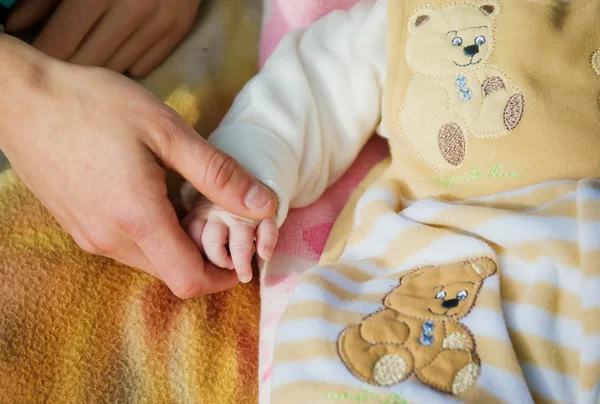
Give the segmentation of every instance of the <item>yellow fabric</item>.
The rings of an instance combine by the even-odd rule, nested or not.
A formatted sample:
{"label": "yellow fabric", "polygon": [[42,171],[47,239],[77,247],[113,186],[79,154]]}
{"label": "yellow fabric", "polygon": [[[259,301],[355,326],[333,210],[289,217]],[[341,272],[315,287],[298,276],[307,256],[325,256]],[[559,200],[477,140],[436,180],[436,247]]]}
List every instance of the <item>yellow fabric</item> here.
{"label": "yellow fabric", "polygon": [[[513,0],[450,3],[442,0],[432,0],[425,5],[421,0],[390,0],[388,50],[389,54],[388,73],[384,105],[384,122],[391,136],[392,164],[385,177],[397,179],[405,198],[421,199],[429,196],[455,199],[491,194],[551,180],[597,177],[600,173],[598,153],[600,149],[600,112],[598,102],[600,83],[591,58],[600,46],[600,32],[597,28],[597,16],[600,11],[600,3],[596,0],[577,0],[561,3]],[[454,166],[442,160],[438,147],[437,133],[443,124],[457,115],[469,118],[465,105],[475,106],[485,118],[479,128],[464,127],[466,155],[460,165]],[[487,41],[476,58],[483,59],[477,65],[461,68],[454,65],[453,61],[464,62],[463,48],[453,47],[447,31],[483,25],[490,28],[464,32],[466,42],[472,43],[475,35],[484,34]],[[517,93],[523,94],[524,107],[520,123],[510,131],[502,130],[502,102],[506,105],[508,96]],[[500,99],[482,107],[481,86],[485,78],[499,75],[506,83],[506,88],[496,92]],[[428,103],[424,106],[419,104],[418,94],[411,92],[410,82],[414,77],[427,79],[432,85],[423,97]],[[474,98],[467,102],[460,101],[454,81],[461,75],[467,76]],[[408,132],[403,122],[410,119],[416,122],[426,121],[416,133]],[[429,19],[418,27],[413,24],[420,15]],[[481,7],[493,7],[494,11],[488,16]],[[424,119],[410,108],[429,114]]]}
{"label": "yellow fabric", "polygon": [[[377,178],[392,179],[405,198],[413,200],[431,197],[452,200],[488,195],[556,179],[596,178],[600,175],[600,30],[596,29],[600,3],[596,0],[577,0],[556,5],[553,1],[515,0],[501,0],[453,2],[438,0],[425,3],[418,0],[389,0],[388,75],[384,90],[383,121],[391,136],[390,143],[392,157],[374,168],[353,194],[335,224],[320,261],[322,265],[336,261],[342,253],[352,225],[355,205],[362,194]],[[402,122],[418,119],[418,113],[431,114],[434,107],[443,110],[463,108],[455,81],[465,71],[448,62],[448,58],[460,59],[451,45],[451,36],[441,43],[434,34],[447,34],[452,24],[464,25],[465,11],[476,26],[489,24],[491,36],[483,30],[470,34],[471,39],[478,34],[486,35],[487,68],[475,68],[472,83],[482,84],[489,76],[502,77],[510,89],[496,92],[506,105],[509,95],[522,94],[524,106],[521,120],[514,129],[506,132],[502,122],[494,121],[504,109],[502,103],[481,113],[490,117],[492,129],[472,130],[470,135],[466,135],[465,158],[458,167],[445,162],[439,152],[437,131],[422,125],[423,132],[406,133]],[[435,90],[426,86],[434,84],[444,87],[442,99],[419,103],[419,94],[411,90],[410,81],[418,75],[428,84],[421,90],[428,95]],[[469,103],[483,103],[481,87],[470,85],[474,97]],[[428,125],[441,129],[444,120],[436,120]],[[480,11],[485,6],[494,8],[490,15]],[[428,17],[417,27],[413,24],[422,16]],[[427,74],[415,72],[415,65]],[[436,19],[442,11],[444,19]]]}

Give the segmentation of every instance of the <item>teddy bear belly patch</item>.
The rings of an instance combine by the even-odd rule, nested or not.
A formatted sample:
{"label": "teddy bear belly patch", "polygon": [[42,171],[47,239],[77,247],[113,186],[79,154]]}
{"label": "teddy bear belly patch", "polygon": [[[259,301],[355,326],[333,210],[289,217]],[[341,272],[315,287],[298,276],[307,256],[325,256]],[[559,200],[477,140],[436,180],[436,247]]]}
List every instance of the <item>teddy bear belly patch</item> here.
{"label": "teddy bear belly patch", "polygon": [[[427,6],[416,10],[408,20],[409,35],[406,46],[405,56],[412,73],[398,118],[397,124],[405,139],[420,158],[437,171],[451,171],[459,168],[468,155],[469,138],[488,139],[504,136],[516,128],[523,117],[525,100],[523,95],[500,69],[488,62],[495,45],[495,21],[500,12],[500,5],[497,0],[481,3],[454,3],[440,7]],[[421,45],[427,43],[427,48]]]}

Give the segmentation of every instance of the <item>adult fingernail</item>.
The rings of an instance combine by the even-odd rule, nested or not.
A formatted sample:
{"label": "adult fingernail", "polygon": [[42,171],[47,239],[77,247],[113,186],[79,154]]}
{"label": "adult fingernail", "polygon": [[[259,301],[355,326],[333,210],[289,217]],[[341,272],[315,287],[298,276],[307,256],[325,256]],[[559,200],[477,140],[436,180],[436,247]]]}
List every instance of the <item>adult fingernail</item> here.
{"label": "adult fingernail", "polygon": [[245,283],[249,283],[251,280],[252,279],[250,275],[241,275],[239,278],[240,282]]}
{"label": "adult fingernail", "polygon": [[252,210],[259,210],[265,207],[271,200],[274,196],[272,192],[265,186],[261,183],[257,182],[250,188],[245,197],[245,203],[248,208]]}

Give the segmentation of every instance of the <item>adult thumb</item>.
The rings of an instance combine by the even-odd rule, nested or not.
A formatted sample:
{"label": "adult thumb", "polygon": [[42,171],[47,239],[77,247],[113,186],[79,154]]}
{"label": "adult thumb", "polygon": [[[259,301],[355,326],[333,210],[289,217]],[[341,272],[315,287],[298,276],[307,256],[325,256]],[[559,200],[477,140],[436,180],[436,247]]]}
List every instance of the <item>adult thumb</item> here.
{"label": "adult thumb", "polygon": [[158,149],[154,152],[165,164],[179,173],[207,198],[229,212],[251,219],[260,220],[270,217],[275,214],[277,207],[277,199],[274,193],[261,183],[232,157],[211,145],[191,128],[187,124],[181,123],[183,133],[173,137],[167,144],[158,144]]}

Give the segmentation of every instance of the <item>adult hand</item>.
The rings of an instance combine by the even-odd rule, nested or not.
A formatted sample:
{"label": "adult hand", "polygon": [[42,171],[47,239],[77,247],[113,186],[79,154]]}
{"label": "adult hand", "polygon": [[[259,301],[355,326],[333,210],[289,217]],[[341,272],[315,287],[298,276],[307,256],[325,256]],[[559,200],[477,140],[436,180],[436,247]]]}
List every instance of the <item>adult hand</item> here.
{"label": "adult hand", "polygon": [[236,272],[220,269],[205,261],[195,245],[182,228],[167,195],[165,166],[176,170],[208,198],[228,210],[245,217],[259,219],[270,217],[276,209],[276,197],[230,157],[211,147],[175,112],[130,79],[105,69],[67,64],[45,56],[20,42],[0,34],[0,57],[6,64],[0,71],[0,112],[0,146],[22,180],[73,237],[79,246],[88,252],[110,257],[162,279],[178,297],[188,298],[229,288],[237,283]]}
{"label": "adult hand", "polygon": [[119,72],[127,71],[138,77],[146,75],[162,61],[184,37],[192,25],[201,0],[21,0],[6,22],[6,32],[14,33],[40,23],[50,17],[33,43],[34,47],[58,59],[84,65],[104,66]]}

